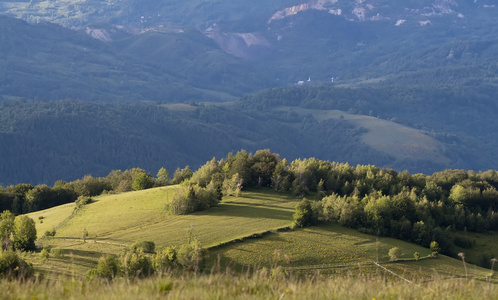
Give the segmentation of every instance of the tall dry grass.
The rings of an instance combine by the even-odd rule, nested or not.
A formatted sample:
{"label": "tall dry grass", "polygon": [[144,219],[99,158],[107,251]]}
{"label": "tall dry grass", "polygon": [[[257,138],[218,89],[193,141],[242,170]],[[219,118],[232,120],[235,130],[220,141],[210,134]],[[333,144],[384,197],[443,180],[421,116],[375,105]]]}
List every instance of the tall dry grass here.
{"label": "tall dry grass", "polygon": [[411,283],[384,275],[377,275],[366,277],[349,274],[330,277],[318,274],[306,276],[288,276],[280,269],[264,269],[243,274],[229,271],[206,274],[199,274],[183,272],[169,272],[160,276],[141,280],[121,279],[112,282],[102,281],[89,281],[72,278],[55,278],[35,279],[24,282],[0,280],[1,299],[165,299],[452,299],[498,299],[498,288],[496,283],[459,278],[445,279],[435,276],[429,280]]}

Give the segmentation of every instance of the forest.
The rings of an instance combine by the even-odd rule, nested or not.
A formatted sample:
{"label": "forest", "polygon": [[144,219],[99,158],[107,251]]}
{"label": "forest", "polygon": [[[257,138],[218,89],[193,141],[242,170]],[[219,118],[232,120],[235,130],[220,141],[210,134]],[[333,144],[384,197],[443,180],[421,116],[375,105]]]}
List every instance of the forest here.
{"label": "forest", "polygon": [[[55,101],[29,100],[9,100],[0,103],[0,154],[0,185],[23,183],[53,185],[58,179],[75,180],[89,174],[100,177],[113,170],[140,167],[154,174],[158,165],[171,170],[188,165],[196,169],[212,156],[221,157],[227,152],[245,149],[250,152],[268,148],[292,160],[301,157],[315,157],[319,159],[357,164],[368,164],[419,173],[429,174],[446,169],[488,170],[498,168],[498,158],[494,150],[498,144],[493,129],[498,125],[493,113],[496,106],[494,99],[495,87],[484,84],[476,87],[422,87],[380,86],[376,87],[300,86],[270,89],[246,96],[235,102],[217,103],[191,102],[187,104],[173,104],[153,102],[123,103],[102,103],[67,99]],[[407,127],[417,136],[402,142]],[[387,149],[381,145],[386,136],[393,145],[399,145]],[[364,139],[379,125],[385,131],[370,135],[369,142]],[[415,148],[406,150],[399,147],[411,141]],[[397,146],[401,155],[393,154]],[[431,145],[425,145],[428,138],[432,140]],[[428,147],[434,152],[423,152]]]}

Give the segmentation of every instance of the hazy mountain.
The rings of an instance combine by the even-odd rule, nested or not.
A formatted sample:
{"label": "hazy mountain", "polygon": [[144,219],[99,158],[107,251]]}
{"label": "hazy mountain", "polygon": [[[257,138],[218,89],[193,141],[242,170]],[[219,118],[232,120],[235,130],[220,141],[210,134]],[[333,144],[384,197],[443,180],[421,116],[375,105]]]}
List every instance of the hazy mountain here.
{"label": "hazy mountain", "polygon": [[72,98],[99,100],[143,100],[176,101],[229,100],[266,87],[291,85],[309,78],[314,82],[327,83],[333,77],[336,84],[395,82],[401,81],[407,84],[464,84],[478,80],[496,82],[496,52],[498,48],[496,8],[492,1],[344,1],[328,0],[302,1],[146,1],[0,1],[0,12],[18,17],[33,23],[45,21],[57,23],[79,31],[72,31],[46,24],[31,26],[2,17],[1,41],[2,71],[10,80],[0,83],[4,95],[20,97],[40,97],[45,99]]}
{"label": "hazy mountain", "polygon": [[[1,145],[0,182],[50,182],[57,179],[73,179],[88,173],[104,175],[111,169],[140,166],[152,171],[164,164],[169,169],[188,164],[196,166],[217,155],[244,148],[254,151],[261,148],[270,148],[288,158],[317,156],[318,158],[408,169],[413,172],[431,172],[446,168],[489,169],[498,167],[494,151],[498,144],[494,134],[496,108],[492,98],[497,92],[498,64],[498,28],[497,9],[491,0],[483,1],[372,1],[317,0],[313,1],[198,1],[39,1],[0,1],[0,63]],[[272,98],[304,101],[308,105],[283,103],[281,107],[259,103],[259,98],[271,103]],[[187,111],[160,105],[175,102],[189,103]],[[238,100],[248,104],[206,104]],[[19,100],[17,98],[40,99],[54,102]],[[74,101],[60,99],[92,100],[96,103]],[[280,86],[275,95],[274,90],[257,91]],[[382,136],[378,128],[387,128]]]}

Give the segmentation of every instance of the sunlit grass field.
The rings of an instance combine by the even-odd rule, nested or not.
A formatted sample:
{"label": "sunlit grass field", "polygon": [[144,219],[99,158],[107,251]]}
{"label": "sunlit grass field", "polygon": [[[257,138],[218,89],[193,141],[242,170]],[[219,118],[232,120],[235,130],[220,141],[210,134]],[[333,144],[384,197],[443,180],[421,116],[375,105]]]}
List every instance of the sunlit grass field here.
{"label": "sunlit grass field", "polygon": [[[281,266],[291,272],[295,271],[299,273],[312,273],[318,270],[323,273],[333,273],[346,274],[352,271],[370,275],[388,272],[373,263],[378,262],[391,271],[411,279],[421,277],[427,278],[436,274],[445,278],[464,275],[464,268],[461,261],[440,254],[438,259],[427,259],[431,251],[426,248],[406,242],[390,238],[379,238],[337,225],[322,225],[288,231],[276,232],[257,239],[249,239],[221,247],[210,251],[212,261],[219,255],[222,264],[241,269],[249,266],[268,267]],[[491,270],[473,266],[468,269],[468,277],[484,280],[490,275]],[[397,262],[391,264],[388,252],[393,247],[401,248],[401,254]],[[422,259],[415,261],[414,256],[415,251],[419,253]]]}
{"label": "sunlit grass field", "polygon": [[[61,275],[80,278],[90,269],[96,267],[97,261],[103,254],[119,255],[126,247],[139,240],[151,240],[159,247],[186,244],[189,229],[207,250],[204,269],[231,267],[238,271],[256,267],[273,268],[279,265],[291,274],[312,274],[318,271],[324,274],[360,274],[364,276],[391,276],[389,272],[374,264],[376,262],[404,278],[429,278],[436,275],[445,278],[464,276],[463,262],[442,255],[437,259],[414,260],[414,253],[418,251],[421,257],[430,255],[430,250],[417,245],[390,238],[380,238],[336,225],[327,225],[290,229],[295,206],[299,200],[284,194],[276,193],[269,189],[259,189],[243,192],[240,197],[225,197],[218,206],[205,211],[182,216],[169,215],[164,207],[174,194],[177,186],[169,186],[141,191],[95,197],[95,201],[78,210],[70,219],[75,204],[69,204],[30,214],[36,223],[39,234],[60,224],[55,237],[47,237],[38,241],[46,248],[61,247],[65,255],[61,258],[50,257],[46,262],[41,260],[38,253],[25,254],[27,258],[43,276]],[[468,268],[468,278],[496,281],[490,270],[472,266]],[[399,247],[401,251],[400,261],[389,263],[388,251],[393,247]],[[85,242],[82,237],[83,229],[89,233]]]}

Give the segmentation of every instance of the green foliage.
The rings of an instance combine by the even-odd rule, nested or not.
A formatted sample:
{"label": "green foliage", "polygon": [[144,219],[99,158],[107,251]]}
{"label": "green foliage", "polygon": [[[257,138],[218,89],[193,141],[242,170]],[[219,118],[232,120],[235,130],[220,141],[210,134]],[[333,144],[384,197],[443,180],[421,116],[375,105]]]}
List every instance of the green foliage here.
{"label": "green foliage", "polygon": [[154,186],[154,181],[153,177],[149,174],[140,172],[141,173],[136,174],[133,180],[132,187],[132,189],[136,191],[150,188]]}
{"label": "green foliage", "polygon": [[37,236],[36,227],[34,220],[24,215],[15,217],[12,235],[12,241],[14,249],[18,250],[27,251],[32,251],[36,249],[35,242]]}
{"label": "green foliage", "polygon": [[56,232],[55,230],[47,230],[43,235],[47,237],[55,236]]}
{"label": "green foliage", "polygon": [[391,261],[397,261],[399,257],[401,254],[401,249],[397,247],[394,247],[390,249],[388,253],[389,256]]}
{"label": "green foliage", "polygon": [[182,265],[184,268],[191,269],[197,269],[203,258],[203,251],[201,243],[197,238],[194,238],[186,244],[181,245],[177,253],[177,257],[178,263]]}
{"label": "green foliage", "polygon": [[236,196],[236,197],[240,196],[241,191],[243,187],[243,181],[240,177],[238,173],[233,174],[231,178],[232,179],[226,178],[223,183],[223,188],[226,195],[231,196]]}
{"label": "green foliage", "polygon": [[419,252],[414,252],[414,257],[417,262],[420,258],[420,256]]}
{"label": "green foliage", "polygon": [[303,200],[296,205],[295,212],[293,216],[294,224],[295,226],[300,227],[306,227],[315,224],[317,220],[314,217],[311,203],[308,199],[304,198]]}
{"label": "green foliage", "polygon": [[121,255],[121,265],[124,271],[125,276],[135,278],[142,278],[147,277],[153,274],[154,270],[151,258],[141,251],[137,251],[135,252],[126,252]]}
{"label": "green foliage", "polygon": [[49,259],[50,255],[48,251],[46,249],[42,249],[39,255],[39,258],[44,262]]}
{"label": "green foliage", "polygon": [[153,262],[155,270],[159,272],[162,272],[177,265],[177,252],[176,247],[172,246],[170,247],[165,247],[157,251],[156,255],[154,258]]}
{"label": "green foliage", "polygon": [[131,246],[130,247],[130,251],[133,252],[153,253],[155,252],[155,243],[152,241],[137,241]]}
{"label": "green foliage", "polygon": [[55,247],[50,249],[50,255],[55,258],[64,258],[64,250],[59,247]]}
{"label": "green foliage", "polygon": [[85,196],[79,196],[75,202],[77,208],[81,208],[81,207],[90,203],[93,201],[91,197]]}
{"label": "green foliage", "polygon": [[178,184],[184,181],[189,179],[193,176],[193,172],[189,167],[189,166],[184,167],[186,168],[181,169],[179,168],[175,170],[173,177],[172,183],[174,184]]}
{"label": "green foliage", "polygon": [[211,184],[206,187],[202,187],[197,184],[193,184],[188,181],[182,183],[170,202],[166,206],[166,210],[170,213],[179,215],[192,213],[192,212],[204,210],[210,207],[216,206],[221,200],[221,194],[218,187],[213,184]]}
{"label": "green foliage", "polygon": [[435,241],[432,241],[430,244],[430,248],[432,253],[430,254],[434,257],[437,257],[440,251],[439,243]]}
{"label": "green foliage", "polygon": [[1,246],[2,250],[6,250],[9,248],[10,244],[10,238],[13,231],[15,215],[9,211],[3,211],[0,215],[0,238]]}
{"label": "green foliage", "polygon": [[120,260],[116,256],[110,255],[103,255],[98,261],[97,268],[90,272],[89,276],[95,275],[99,277],[104,278],[108,280],[111,280],[121,274],[121,267]]}
{"label": "green foliage", "polygon": [[165,186],[165,185],[169,184],[170,180],[170,176],[169,172],[166,168],[162,167],[158,172],[156,176],[158,184],[161,186]]}
{"label": "green foliage", "polygon": [[34,270],[32,265],[28,263],[23,259],[18,256],[18,254],[12,251],[0,251],[0,276],[4,278],[13,279],[19,279],[32,277],[34,274]]}

